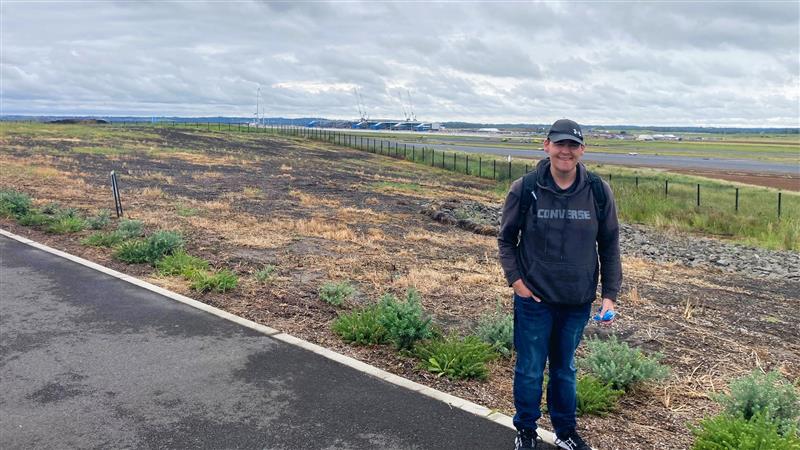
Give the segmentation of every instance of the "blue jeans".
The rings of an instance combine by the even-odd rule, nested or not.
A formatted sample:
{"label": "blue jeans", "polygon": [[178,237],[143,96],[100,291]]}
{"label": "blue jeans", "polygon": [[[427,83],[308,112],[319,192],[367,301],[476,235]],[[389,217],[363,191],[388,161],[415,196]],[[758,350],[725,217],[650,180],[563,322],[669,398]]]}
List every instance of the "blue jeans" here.
{"label": "blue jeans", "polygon": [[536,302],[530,298],[523,298],[514,294],[514,344],[517,353],[513,389],[516,412],[513,421],[517,429],[536,429],[536,422],[541,416],[541,402],[543,379],[545,364],[549,358],[549,382],[547,388],[547,405],[552,424],[558,436],[576,428],[576,369],[574,363],[574,355],[582,337],[584,328],[588,321],[591,310],[591,302],[584,305],[556,305]]}

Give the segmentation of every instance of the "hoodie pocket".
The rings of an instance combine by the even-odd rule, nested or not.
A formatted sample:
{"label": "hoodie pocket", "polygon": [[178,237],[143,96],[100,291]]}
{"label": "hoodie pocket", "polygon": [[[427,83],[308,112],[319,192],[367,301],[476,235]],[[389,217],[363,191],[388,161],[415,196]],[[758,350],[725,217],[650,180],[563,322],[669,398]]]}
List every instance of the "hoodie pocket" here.
{"label": "hoodie pocket", "polygon": [[581,304],[592,298],[597,286],[595,278],[595,267],[568,263],[544,261],[534,259],[528,271],[527,280],[531,280],[534,293],[548,303],[567,304]]}

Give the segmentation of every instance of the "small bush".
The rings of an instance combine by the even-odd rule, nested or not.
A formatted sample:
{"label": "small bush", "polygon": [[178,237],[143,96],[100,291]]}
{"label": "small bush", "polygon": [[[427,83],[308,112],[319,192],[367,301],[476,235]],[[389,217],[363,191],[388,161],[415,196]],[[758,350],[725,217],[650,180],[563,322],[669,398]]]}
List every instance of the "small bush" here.
{"label": "small bush", "polygon": [[604,416],[616,408],[618,399],[625,392],[621,390],[615,390],[592,375],[587,374],[578,378],[577,383],[577,411],[578,415],[595,415]]}
{"label": "small bush", "polygon": [[20,225],[25,226],[44,226],[49,224],[52,222],[52,218],[35,210],[36,209],[30,209],[25,215],[19,216],[17,220]]}
{"label": "small bush", "polygon": [[325,302],[335,306],[340,306],[355,292],[355,288],[347,282],[341,282],[339,283],[327,283],[322,286],[319,291],[319,297]]}
{"label": "small bush", "polygon": [[227,269],[223,269],[214,273],[210,273],[202,271],[196,271],[192,276],[192,281],[191,288],[199,292],[216,291],[214,292],[224,293],[237,287],[238,283],[238,277],[231,271]]}
{"label": "small bush", "polygon": [[443,339],[438,339],[418,344],[415,349],[417,357],[421,359],[423,367],[427,370],[440,376],[445,376],[452,379],[476,379],[485,380],[488,375],[488,369],[486,363],[495,357],[496,353],[491,345],[485,342],[476,336],[468,336],[461,339],[453,334]]}
{"label": "small bush", "polygon": [[727,414],[723,414],[700,421],[700,425],[692,430],[696,438],[692,450],[722,450],[726,449],[747,450],[800,450],[800,440],[794,431],[783,436],[777,431],[779,425],[758,413],[748,420],[741,416],[737,417]]}
{"label": "small bush", "polygon": [[759,370],[755,370],[750,374],[735,380],[730,385],[731,395],[721,395],[716,399],[725,409],[728,414],[749,419],[758,414],[777,424],[779,432],[784,433],[790,428],[798,426],[798,417],[800,417],[800,405],[795,388],[776,371],[765,374]]}
{"label": "small bush", "polygon": [[497,310],[492,314],[482,317],[476,329],[476,335],[486,342],[490,344],[497,352],[506,357],[510,357],[513,349],[513,328],[514,324],[513,319],[513,314],[503,312],[499,304]]}
{"label": "small bush", "polygon": [[184,250],[180,249],[169,255],[165,256],[156,262],[156,267],[161,275],[174,276],[182,276],[188,279],[192,279],[197,271],[204,271],[208,269],[209,265],[208,261],[189,255]]}
{"label": "small bush", "polygon": [[100,232],[96,232],[81,241],[85,245],[101,247],[111,247],[115,246],[123,241],[122,237],[116,232],[106,233]]}
{"label": "small bush", "polygon": [[10,218],[18,218],[27,214],[32,209],[32,202],[30,197],[24,193],[12,190],[2,190],[0,193],[0,215]]}
{"label": "small bush", "polygon": [[156,262],[163,257],[170,254],[183,247],[183,239],[179,233],[172,231],[157,231],[151,235],[146,239],[147,247],[147,262],[155,265]]}
{"label": "small bush", "polygon": [[70,210],[69,214],[61,215],[58,216],[51,222],[45,230],[51,233],[62,234],[82,231],[86,225],[85,221],[80,217],[75,215],[74,216]]}
{"label": "small bush", "polygon": [[42,207],[41,212],[44,214],[50,215],[54,215],[58,214],[61,209],[62,209],[59,203],[57,202],[52,202]]}
{"label": "small bush", "polygon": [[379,323],[378,318],[380,311],[379,305],[375,305],[346,314],[341,314],[334,322],[331,329],[345,341],[359,345],[381,344],[387,342],[386,329]]}
{"label": "small bush", "polygon": [[410,289],[404,302],[400,302],[393,294],[386,294],[380,299],[378,321],[386,331],[388,340],[399,350],[411,350],[417,341],[430,338],[433,334],[431,328],[431,318],[425,316],[417,291]]}
{"label": "small bush", "polygon": [[110,211],[106,209],[101,210],[94,216],[86,219],[86,223],[88,227],[94,230],[99,230],[105,228],[110,223],[111,219]]}
{"label": "small bush", "polygon": [[117,248],[114,255],[119,260],[129,264],[145,263],[148,262],[148,244],[142,240],[129,240],[121,243]]}
{"label": "small bush", "polygon": [[586,342],[589,353],[585,358],[581,360],[581,364],[604,383],[608,384],[614,389],[628,390],[634,384],[650,380],[656,380],[666,378],[669,373],[669,369],[658,362],[661,356],[657,354],[651,357],[646,356],[638,349],[631,349],[627,343],[619,342],[614,335],[609,340],[591,339]]}
{"label": "small bush", "polygon": [[254,273],[254,278],[260,283],[265,284],[271,282],[274,275],[277,269],[277,267],[273,265],[266,265],[261,269]]}
{"label": "small bush", "polygon": [[142,221],[136,220],[123,219],[119,221],[116,232],[124,240],[126,240],[140,237],[144,235],[144,227]]}

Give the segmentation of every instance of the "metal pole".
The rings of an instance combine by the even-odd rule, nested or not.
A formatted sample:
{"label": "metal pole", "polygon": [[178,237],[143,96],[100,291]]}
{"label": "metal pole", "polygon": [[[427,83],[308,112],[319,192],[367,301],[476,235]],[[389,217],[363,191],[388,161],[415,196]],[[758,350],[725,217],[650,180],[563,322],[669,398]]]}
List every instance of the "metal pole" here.
{"label": "metal pole", "polygon": [[738,212],[739,208],[739,188],[735,188],[735,211]]}
{"label": "metal pole", "polygon": [[668,196],[668,180],[665,180],[665,196]]}
{"label": "metal pole", "polygon": [[638,190],[639,184],[639,178],[637,175],[635,178],[635,185]]}
{"label": "metal pole", "polygon": [[493,159],[493,180],[496,180],[496,160]]}
{"label": "metal pole", "polygon": [[469,159],[468,154],[465,154],[465,173],[468,174],[469,174]]}
{"label": "metal pole", "polygon": [[697,197],[696,204],[698,208],[700,205],[700,185],[698,182],[697,187],[697,192],[696,199]]}
{"label": "metal pole", "polygon": [[482,177],[482,157],[479,156],[479,164],[478,177]]}
{"label": "metal pole", "polygon": [[512,176],[511,178],[512,164],[510,160],[508,163],[508,179],[511,180]]}
{"label": "metal pole", "polygon": [[782,193],[780,191],[778,194],[778,215],[779,219],[781,215],[781,197]]}

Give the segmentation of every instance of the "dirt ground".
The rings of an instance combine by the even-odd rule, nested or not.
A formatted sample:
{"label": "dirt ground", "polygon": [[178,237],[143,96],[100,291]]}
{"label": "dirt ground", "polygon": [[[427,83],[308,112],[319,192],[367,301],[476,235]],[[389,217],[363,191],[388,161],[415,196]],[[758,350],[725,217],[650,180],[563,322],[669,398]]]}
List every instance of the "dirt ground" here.
{"label": "dirt ground", "polygon": [[[356,358],[402,376],[513,415],[512,391],[513,359],[495,360],[488,381],[449,381],[421,370],[414,359],[399,355],[387,346],[358,347],[345,344],[329,330],[337,314],[374,301],[386,291],[402,294],[411,286],[422,294],[423,305],[441,327],[466,332],[500,303],[507,312],[511,310],[511,290],[506,287],[497,258],[496,239],[437,222],[419,212],[428,202],[458,199],[497,204],[501,198],[489,182],[360,151],[295,139],[201,131],[160,129],[97,141],[7,133],[0,135],[0,189],[14,188],[30,194],[40,206],[54,201],[89,211],[114,208],[107,182],[110,170],[118,172],[126,216],[143,220],[148,229],[180,229],[189,253],[209,260],[215,268],[232,268],[240,277],[240,286],[228,294],[197,294],[181,279],[157,276],[149,265],[127,265],[114,260],[109,249],[88,247],[78,242],[91,231],[56,236],[0,218],[2,228],[86,258]],[[611,330],[589,325],[586,336],[615,333],[620,339],[649,351],[662,353],[672,372],[667,381],[642,387],[623,397],[619,409],[606,417],[581,417],[578,427],[597,449],[687,449],[693,443],[688,427],[720,409],[710,398],[732,379],[756,368],[778,369],[794,382],[800,381],[800,329],[796,324],[800,307],[800,283],[776,282],[625,257],[623,261],[625,279],[619,308],[621,317]],[[353,281],[359,292],[341,308],[320,301],[317,292],[326,281]],[[270,283],[259,283],[252,274],[269,263],[277,267],[277,275]]]}
{"label": "dirt ground", "polygon": [[670,172],[706,177],[738,182],[752,185],[768,187],[789,191],[795,191],[800,192],[800,168],[799,166],[795,175],[783,174],[768,174],[744,172],[711,171],[697,170],[679,170],[669,169]]}

